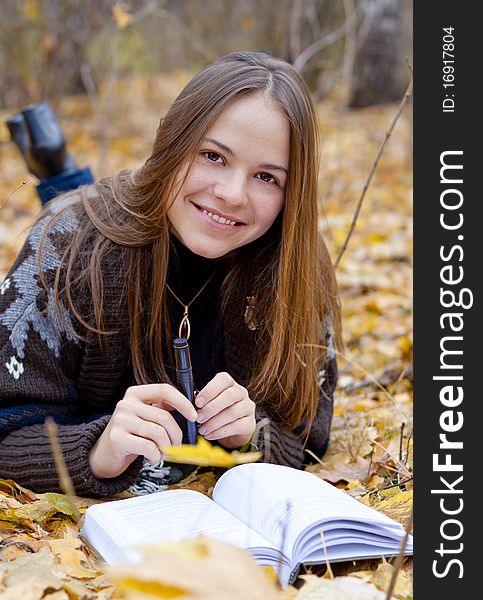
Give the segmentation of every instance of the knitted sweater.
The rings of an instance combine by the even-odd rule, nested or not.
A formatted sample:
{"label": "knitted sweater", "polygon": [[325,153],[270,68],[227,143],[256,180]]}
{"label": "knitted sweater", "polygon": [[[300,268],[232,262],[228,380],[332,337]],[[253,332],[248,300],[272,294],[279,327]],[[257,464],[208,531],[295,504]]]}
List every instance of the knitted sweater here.
{"label": "knitted sweater", "polygon": [[[60,490],[49,441],[43,423],[47,415],[52,415],[57,423],[61,448],[77,494],[87,496],[110,496],[126,489],[135,482],[142,464],[142,457],[137,458],[119,477],[101,480],[95,477],[89,467],[88,456],[92,447],[105,428],[116,404],[131,384],[128,313],[122,274],[123,267],[115,251],[111,253],[107,262],[103,263],[106,328],[116,331],[109,339],[108,347],[101,347],[96,334],[82,331],[64,305],[60,316],[51,288],[45,290],[38,280],[37,259],[40,239],[52,212],[67,205],[71,208],[49,229],[40,266],[48,281],[53,281],[53,276],[60,262],[61,250],[77,227],[76,211],[80,196],[78,192],[72,192],[46,211],[34,226],[6,278],[0,286],[0,477],[11,479],[38,492]],[[247,301],[244,290],[240,290],[240,297],[232,299],[226,309],[223,325],[225,339],[224,350],[225,368],[239,384],[247,386],[250,376],[250,365],[256,333],[248,328],[244,318]],[[255,399],[257,423],[266,418],[270,420],[269,449],[264,447],[264,435],[259,436],[259,447],[270,462],[301,468],[304,458],[304,442],[296,433],[277,421]],[[322,373],[318,411],[306,446],[320,456],[327,445],[332,415],[332,397],[338,372],[330,336],[327,344],[330,348],[326,370]],[[85,339],[81,340],[73,335],[71,328],[81,333]],[[90,185],[87,194],[92,196],[98,192]]]}

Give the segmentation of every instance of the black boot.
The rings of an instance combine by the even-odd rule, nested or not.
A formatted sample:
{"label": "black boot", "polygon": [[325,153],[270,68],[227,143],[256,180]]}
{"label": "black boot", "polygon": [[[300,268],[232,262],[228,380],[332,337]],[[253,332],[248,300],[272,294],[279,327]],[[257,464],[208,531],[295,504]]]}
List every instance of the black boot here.
{"label": "black boot", "polygon": [[29,171],[41,180],[61,174],[67,174],[77,169],[71,156],[67,153],[65,140],[59,125],[52,110],[47,102],[45,102],[28,106],[20,113],[8,119],[7,123],[12,139],[16,144],[23,156]]}
{"label": "black boot", "polygon": [[66,151],[66,143],[59,125],[48,103],[44,102],[29,106],[6,121],[12,139],[19,149],[30,172],[40,179],[40,183],[35,187],[41,202],[44,205],[53,198],[64,192],[73,190],[82,185],[93,183],[94,179],[89,166],[78,170],[73,159]]}

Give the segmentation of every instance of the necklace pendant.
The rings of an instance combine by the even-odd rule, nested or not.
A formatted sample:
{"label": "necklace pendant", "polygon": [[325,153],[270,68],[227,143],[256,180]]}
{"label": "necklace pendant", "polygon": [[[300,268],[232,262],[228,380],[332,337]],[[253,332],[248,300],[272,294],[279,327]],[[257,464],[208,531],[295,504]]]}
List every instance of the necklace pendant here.
{"label": "necklace pendant", "polygon": [[187,314],[185,314],[182,319],[179,326],[179,337],[188,340],[190,336],[190,323]]}

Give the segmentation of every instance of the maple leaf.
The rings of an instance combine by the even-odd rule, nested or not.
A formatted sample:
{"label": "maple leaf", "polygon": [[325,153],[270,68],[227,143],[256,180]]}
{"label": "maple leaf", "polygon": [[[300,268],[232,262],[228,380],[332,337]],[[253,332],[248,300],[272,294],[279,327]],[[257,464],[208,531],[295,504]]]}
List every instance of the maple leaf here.
{"label": "maple leaf", "polygon": [[164,459],[170,462],[203,466],[224,467],[228,468],[240,464],[257,461],[262,457],[260,452],[235,452],[230,453],[218,446],[214,446],[200,436],[197,441],[197,445],[161,446],[160,449]]}

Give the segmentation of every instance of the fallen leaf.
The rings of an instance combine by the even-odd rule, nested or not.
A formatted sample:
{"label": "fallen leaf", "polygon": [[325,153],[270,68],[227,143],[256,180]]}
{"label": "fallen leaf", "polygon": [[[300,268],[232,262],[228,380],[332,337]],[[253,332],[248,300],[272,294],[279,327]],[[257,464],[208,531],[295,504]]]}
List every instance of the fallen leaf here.
{"label": "fallen leaf", "polygon": [[144,546],[144,561],[135,565],[126,564],[109,567],[105,570],[116,584],[123,598],[132,599],[149,598],[151,594],[159,598],[172,598],[181,597],[185,600],[269,600],[282,600],[281,592],[247,552],[216,540],[200,536],[194,539],[176,543],[165,543],[157,545]]}
{"label": "fallen leaf", "polygon": [[[384,592],[387,592],[394,573],[394,566],[386,561],[383,561],[378,567],[375,573],[372,573],[371,582]],[[393,595],[395,597],[399,600],[410,600],[413,596],[413,587],[411,578],[407,573],[402,570],[400,570],[397,575]]]}
{"label": "fallen leaf", "polygon": [[129,13],[129,4],[125,3],[116,3],[111,10],[113,17],[117,25],[121,29],[126,28],[131,22],[133,18],[133,15]]}
{"label": "fallen leaf", "polygon": [[63,538],[59,539],[49,540],[49,547],[60,563],[65,567],[68,574],[72,577],[85,579],[93,579],[98,576],[99,572],[90,566],[86,555],[80,550],[82,543],[79,538]]}
{"label": "fallen leaf", "polygon": [[296,600],[328,600],[340,600],[346,598],[353,600],[385,600],[386,595],[373,585],[359,578],[349,576],[337,577],[333,579],[320,578],[313,575],[303,575],[300,577],[306,581],[297,595]]}
{"label": "fallen leaf", "polygon": [[378,465],[358,455],[355,460],[351,460],[350,456],[346,453],[331,456],[327,461],[322,461],[322,464],[311,465],[306,469],[319,477],[332,483],[344,482],[348,483],[355,480],[364,481],[368,479],[377,469]]}
{"label": "fallen leaf", "polygon": [[170,462],[203,466],[230,467],[240,464],[254,462],[261,458],[261,453],[257,452],[248,452],[242,453],[234,451],[230,453],[218,446],[214,446],[200,436],[196,445],[189,445],[185,444],[178,446],[161,446],[160,449],[164,459]]}
{"label": "fallen leaf", "polygon": [[12,480],[0,479],[0,493],[10,496],[24,502],[30,502],[38,498],[37,494],[36,494],[25,488],[24,488]]}
{"label": "fallen leaf", "polygon": [[[377,503],[373,507],[405,526],[412,512],[413,506],[413,490],[409,490],[405,491],[399,491],[394,495],[392,497]],[[400,488],[391,488],[397,490]]]}
{"label": "fallen leaf", "polygon": [[47,500],[52,507],[59,513],[71,516],[77,521],[80,517],[80,513],[79,510],[65,495],[57,493],[46,493],[44,495]]}
{"label": "fallen leaf", "polygon": [[196,471],[176,484],[171,485],[168,489],[189,489],[200,492],[211,498],[213,489],[218,477],[213,471],[199,473],[197,469]]}
{"label": "fallen leaf", "polygon": [[55,563],[53,554],[45,550],[36,553],[25,555],[11,562],[0,564],[0,580],[5,589],[2,593],[2,600],[19,600],[37,600],[43,597],[46,590],[53,591],[65,590],[69,593],[69,597],[89,599],[96,598],[95,593],[87,589],[81,581],[69,577],[64,566]]}

